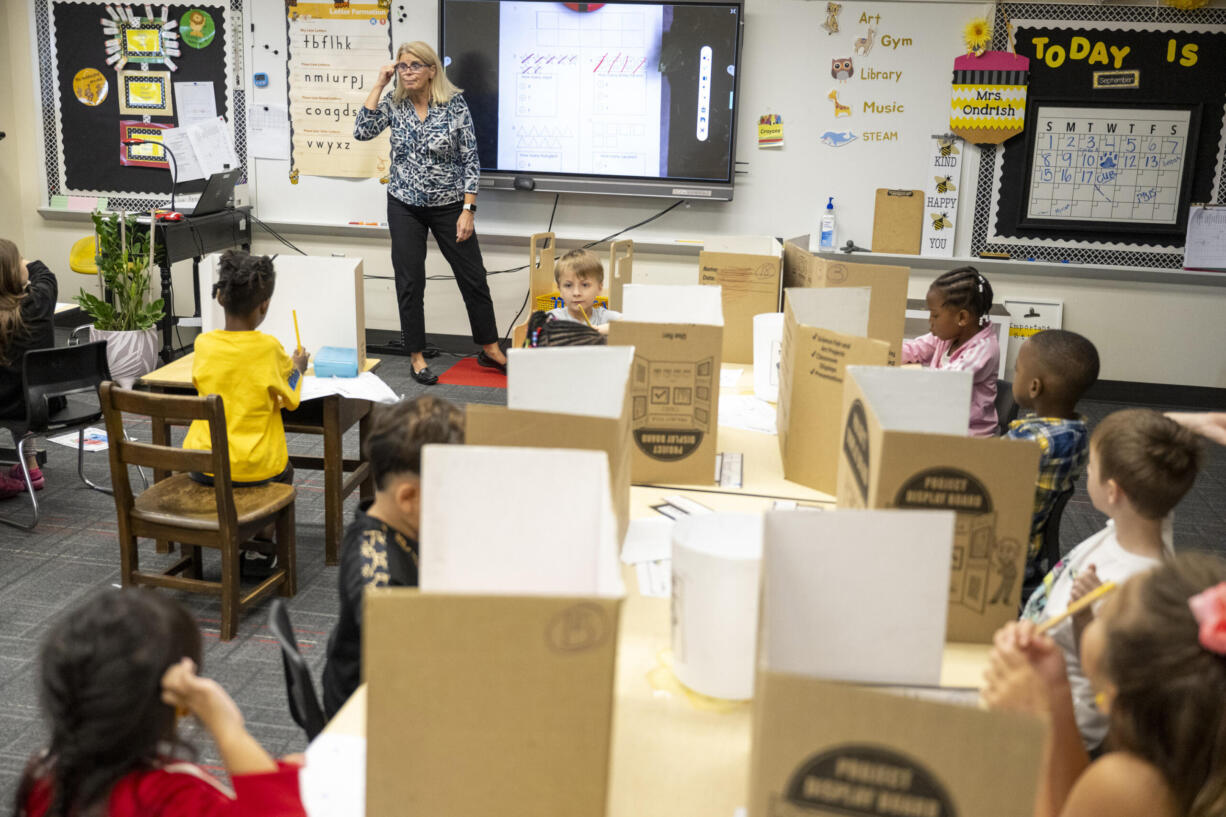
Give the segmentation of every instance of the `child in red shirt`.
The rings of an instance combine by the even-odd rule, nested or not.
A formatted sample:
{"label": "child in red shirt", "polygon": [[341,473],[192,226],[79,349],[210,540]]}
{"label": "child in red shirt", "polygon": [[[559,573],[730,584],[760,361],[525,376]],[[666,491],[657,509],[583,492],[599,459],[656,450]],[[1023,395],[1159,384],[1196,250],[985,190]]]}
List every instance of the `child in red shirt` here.
{"label": "child in red shirt", "polygon": [[[15,817],[57,817],[84,813],[101,817],[243,817],[306,817],[299,795],[298,767],[273,760],[244,728],[242,714],[217,682],[195,675],[201,655],[200,632],[190,614],[166,596],[144,589],[104,591],[64,617],[49,635],[42,649],[40,700],[50,722],[51,746],[30,761],[17,792]],[[212,735],[233,785],[232,790],[193,763],[182,760],[185,747],[175,733],[178,716],[193,713]]]}

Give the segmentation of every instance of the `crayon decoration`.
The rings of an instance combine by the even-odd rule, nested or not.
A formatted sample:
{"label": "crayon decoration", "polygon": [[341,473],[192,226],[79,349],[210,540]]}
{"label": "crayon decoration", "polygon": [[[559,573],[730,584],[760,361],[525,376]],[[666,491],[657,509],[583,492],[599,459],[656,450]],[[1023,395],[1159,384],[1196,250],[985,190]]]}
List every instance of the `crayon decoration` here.
{"label": "crayon decoration", "polygon": [[783,124],[782,117],[776,114],[767,114],[759,117],[758,128],[758,148],[767,148],[782,147],[784,143],[783,134]]}
{"label": "crayon decoration", "polygon": [[574,11],[579,12],[590,12],[598,10],[606,4],[604,3],[582,3],[566,2],[564,5]]}

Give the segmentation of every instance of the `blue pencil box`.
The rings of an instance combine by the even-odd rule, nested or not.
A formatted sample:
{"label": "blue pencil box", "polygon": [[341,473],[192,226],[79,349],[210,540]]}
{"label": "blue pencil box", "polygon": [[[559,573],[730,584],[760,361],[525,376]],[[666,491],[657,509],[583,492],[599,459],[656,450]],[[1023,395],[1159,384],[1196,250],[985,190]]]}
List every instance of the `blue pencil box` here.
{"label": "blue pencil box", "polygon": [[314,358],[314,372],[317,377],[356,377],[359,372],[356,348],[332,347],[322,347],[316,354]]}

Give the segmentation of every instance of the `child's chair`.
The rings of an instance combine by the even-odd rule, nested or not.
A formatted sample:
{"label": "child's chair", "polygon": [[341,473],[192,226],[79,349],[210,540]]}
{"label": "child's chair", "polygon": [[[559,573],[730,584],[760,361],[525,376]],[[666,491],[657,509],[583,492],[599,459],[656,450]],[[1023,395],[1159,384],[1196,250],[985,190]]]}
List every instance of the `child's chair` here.
{"label": "child's chair", "polygon": [[90,235],[79,239],[71,246],[69,256],[69,267],[75,273],[95,276],[99,297],[103,297],[103,285],[97,264],[97,248],[96,235]]}
{"label": "child's chair", "polygon": [[[111,469],[118,520],[122,586],[149,585],[221,596],[221,641],[233,639],[240,613],[274,590],[290,598],[296,593],[294,486],[278,483],[246,487],[232,487],[224,409],[220,395],[199,397],[146,394],[123,389],[108,381],[100,386],[100,396],[107,427]],[[271,522],[275,522],[278,565],[271,575],[244,595],[240,595],[239,564],[242,546]],[[140,537],[181,543],[183,557],[161,573],[140,572],[137,543]],[[187,450],[170,445],[168,424],[182,425],[195,419],[209,422],[211,451]],[[134,497],[128,477],[128,465],[146,466],[175,473]],[[152,444],[126,440],[123,427],[124,413],[151,418],[153,430]],[[221,554],[221,581],[204,581],[202,547],[217,548]],[[191,479],[189,472],[213,473],[214,485],[210,487]]]}

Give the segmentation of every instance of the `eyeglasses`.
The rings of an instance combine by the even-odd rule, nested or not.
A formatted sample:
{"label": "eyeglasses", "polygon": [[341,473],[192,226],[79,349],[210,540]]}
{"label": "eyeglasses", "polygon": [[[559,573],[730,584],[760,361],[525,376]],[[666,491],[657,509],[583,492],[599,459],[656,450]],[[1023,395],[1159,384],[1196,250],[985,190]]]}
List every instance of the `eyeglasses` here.
{"label": "eyeglasses", "polygon": [[426,65],[419,62],[415,61],[411,63],[398,62],[395,68],[399,71],[407,71],[411,73],[418,73],[431,66]]}

